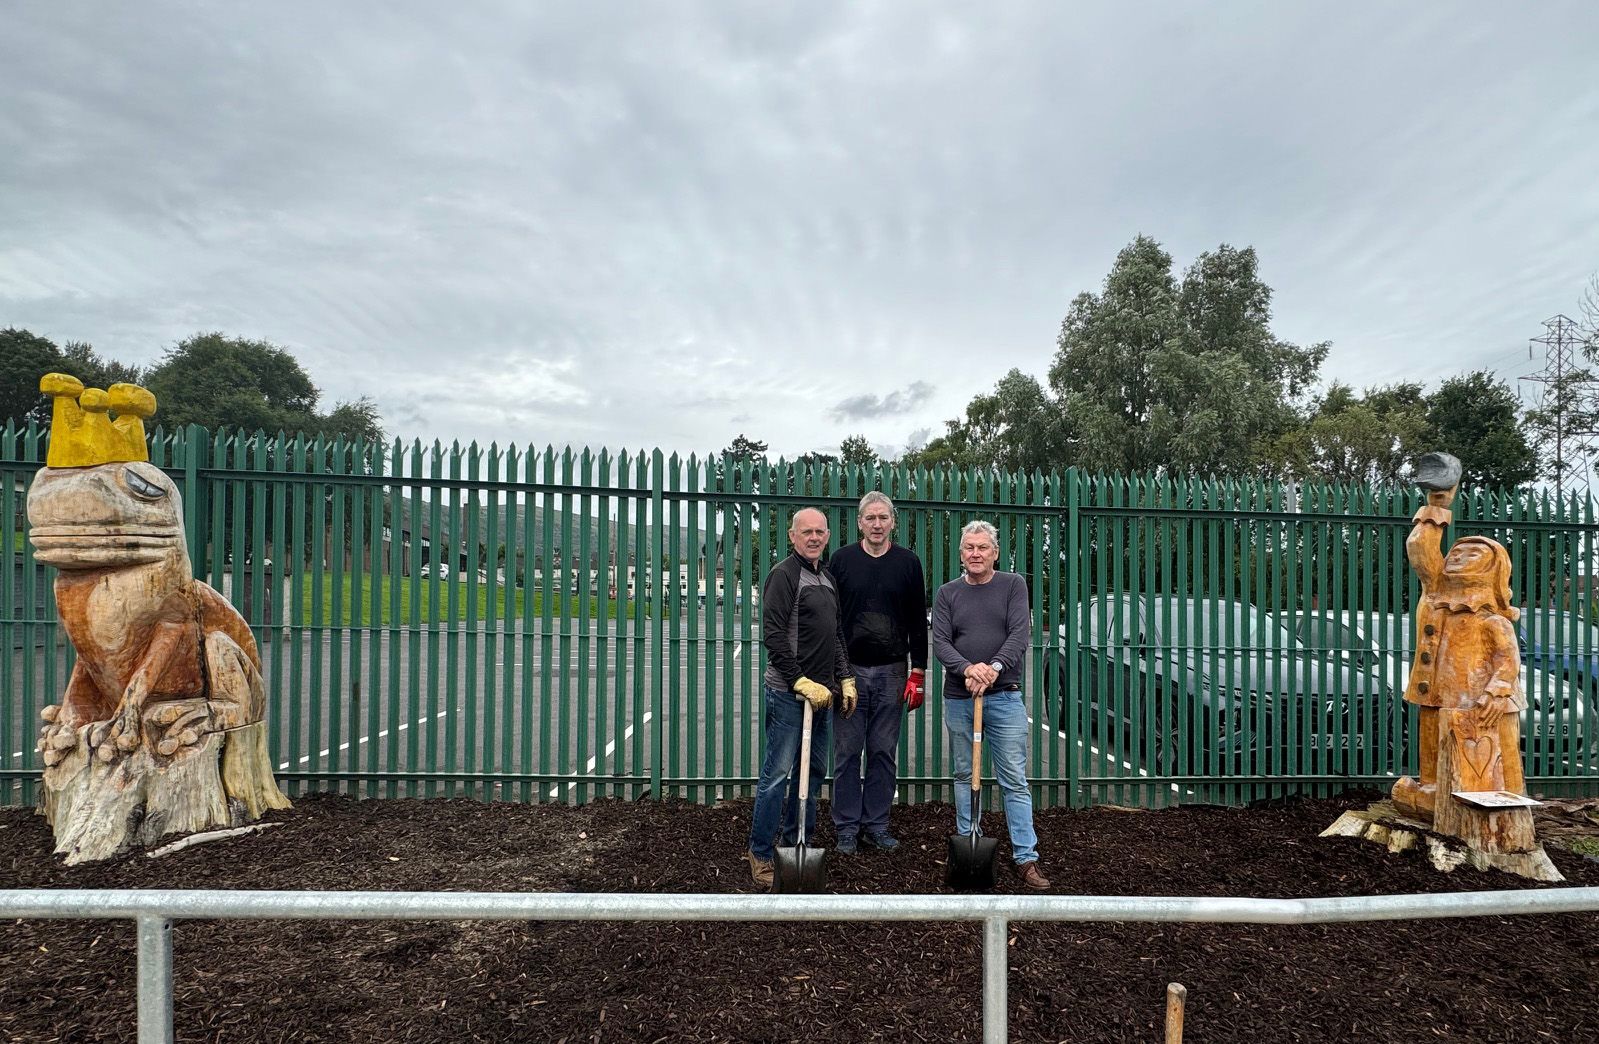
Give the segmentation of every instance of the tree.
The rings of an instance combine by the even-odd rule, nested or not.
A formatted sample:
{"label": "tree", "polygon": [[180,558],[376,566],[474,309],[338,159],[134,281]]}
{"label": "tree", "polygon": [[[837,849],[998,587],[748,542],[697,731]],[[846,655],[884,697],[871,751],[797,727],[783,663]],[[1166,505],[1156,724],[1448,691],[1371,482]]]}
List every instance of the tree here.
{"label": "tree", "polygon": [[[1573,473],[1579,474],[1587,467],[1588,441],[1599,429],[1599,397],[1595,393],[1599,378],[1589,366],[1574,366],[1547,380],[1539,405],[1526,411],[1524,417],[1524,429],[1542,464],[1542,476],[1553,481],[1558,492]],[[1583,350],[1589,363],[1593,363],[1599,347],[1590,340]],[[1550,322],[1559,322],[1566,331],[1569,321],[1562,314]]]}
{"label": "tree", "polygon": [[1433,447],[1436,441],[1428,417],[1428,403],[1420,383],[1406,382],[1368,389],[1359,397],[1350,386],[1335,381],[1315,406],[1304,426],[1277,439],[1274,455],[1283,471],[1298,477],[1345,483],[1397,483],[1415,457]]}
{"label": "tree", "polygon": [[1538,472],[1536,454],[1519,422],[1519,401],[1507,382],[1495,379],[1489,371],[1481,370],[1447,379],[1427,400],[1427,417],[1435,447],[1461,459],[1463,471],[1462,484],[1477,487],[1515,489],[1532,481]]}
{"label": "tree", "polygon": [[50,415],[50,402],[39,390],[39,379],[47,373],[62,371],[64,359],[59,348],[51,341],[25,330],[8,327],[0,332],[0,427],[8,420],[24,426],[29,417],[46,423]]}
{"label": "tree", "polygon": [[343,436],[347,439],[370,442],[382,442],[385,434],[376,402],[369,397],[364,396],[352,402],[340,402],[326,415],[319,418],[313,431],[331,437]]}
{"label": "tree", "polygon": [[146,377],[146,386],[158,397],[158,420],[168,429],[194,423],[213,430],[228,427],[254,430],[296,432],[372,440],[383,437],[375,403],[365,397],[352,403],[338,403],[327,416],[316,412],[319,393],[309,376],[289,351],[265,341],[233,338],[214,332],[194,335],[170,349]]}
{"label": "tree", "polygon": [[1172,259],[1154,240],[1141,235],[1119,253],[1099,295],[1084,293],[1076,298],[1063,322],[1049,379],[1072,434],[1071,462],[1090,468],[1127,472],[1171,471],[1212,474],[1240,474],[1268,467],[1272,445],[1299,424],[1297,401],[1313,383],[1329,348],[1326,343],[1302,347],[1278,339],[1269,330],[1270,289],[1258,278],[1255,252],[1223,245],[1198,257],[1179,282],[1172,276]]}
{"label": "tree", "polygon": [[721,452],[725,456],[748,459],[763,458],[768,449],[768,443],[748,438],[743,433],[739,433],[728,447]]}
{"label": "tree", "polygon": [[997,383],[993,391],[975,396],[966,408],[966,417],[946,422],[946,433],[915,455],[919,464],[947,464],[960,468],[995,468],[1007,471],[1047,470],[1070,464],[1071,442],[1067,422],[1058,403],[1051,398],[1036,378],[1013,368]]}
{"label": "tree", "polygon": [[[740,466],[749,463],[765,465],[768,444],[739,433],[728,447],[724,448],[714,462],[715,489],[726,492],[759,493],[762,488],[762,467]],[[730,501],[721,509],[722,523],[718,530],[714,551],[707,549],[707,569],[713,553],[725,554],[725,569],[737,577],[741,571],[739,550],[743,537],[741,519],[744,509],[748,509],[751,518],[749,538],[752,545],[757,542],[761,527],[761,507],[758,501],[740,502]],[[757,563],[757,574],[761,571]]]}
{"label": "tree", "polygon": [[62,370],[79,378],[85,386],[106,389],[117,383],[141,384],[143,376],[143,370],[135,365],[126,364],[100,356],[88,342],[68,341],[62,349]]}
{"label": "tree", "polygon": [[863,434],[846,436],[841,442],[839,458],[844,465],[871,468],[881,464],[881,459]]}

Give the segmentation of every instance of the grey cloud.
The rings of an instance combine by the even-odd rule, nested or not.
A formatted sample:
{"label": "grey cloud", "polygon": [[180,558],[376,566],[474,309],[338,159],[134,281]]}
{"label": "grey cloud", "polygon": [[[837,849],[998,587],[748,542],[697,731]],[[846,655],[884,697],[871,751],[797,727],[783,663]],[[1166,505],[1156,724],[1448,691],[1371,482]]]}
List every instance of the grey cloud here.
{"label": "grey cloud", "polygon": [[[1436,377],[1504,357],[1574,301],[1599,255],[1598,143],[1571,130],[1599,121],[1590,41],[1599,36],[1599,8],[1590,3],[1479,11],[1463,20],[1445,0],[1322,11],[1263,2],[1228,11],[1104,4],[999,6],[677,4],[621,7],[354,1],[333,5],[108,5],[60,0],[8,9],[0,57],[0,320],[141,364],[197,330],[215,329],[290,345],[330,402],[371,394],[398,435],[696,450],[724,445],[733,424],[788,456],[841,433],[815,430],[830,414],[878,443],[952,415],[1011,366],[1042,375],[1072,296],[1098,287],[1117,250],[1140,231],[1160,239],[1181,265],[1222,241],[1257,247],[1282,337],[1334,343],[1325,374],[1355,383]],[[933,388],[910,374],[965,374]],[[836,374],[857,382],[841,402]]]}
{"label": "grey cloud", "polygon": [[917,380],[904,388],[880,396],[868,393],[848,397],[836,404],[830,411],[835,418],[842,421],[871,419],[877,417],[893,416],[911,412],[929,400],[935,389],[928,382]]}

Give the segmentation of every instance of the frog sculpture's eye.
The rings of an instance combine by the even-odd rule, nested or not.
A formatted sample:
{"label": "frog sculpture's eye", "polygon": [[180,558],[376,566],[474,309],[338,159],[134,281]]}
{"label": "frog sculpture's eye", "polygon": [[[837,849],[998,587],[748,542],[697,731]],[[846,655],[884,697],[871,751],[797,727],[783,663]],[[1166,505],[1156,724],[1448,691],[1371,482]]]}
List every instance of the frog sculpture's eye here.
{"label": "frog sculpture's eye", "polygon": [[149,500],[158,500],[164,498],[167,494],[166,490],[142,477],[130,467],[124,473],[129,490],[139,497]]}

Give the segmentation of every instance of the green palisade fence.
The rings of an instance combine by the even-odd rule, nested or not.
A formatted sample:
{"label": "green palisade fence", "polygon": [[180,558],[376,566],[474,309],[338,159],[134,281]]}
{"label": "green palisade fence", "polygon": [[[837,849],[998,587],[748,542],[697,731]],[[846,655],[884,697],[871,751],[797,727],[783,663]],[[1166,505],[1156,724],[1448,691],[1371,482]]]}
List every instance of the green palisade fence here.
{"label": "green palisade fence", "polygon": [[[1410,661],[1408,615],[1417,593],[1402,547],[1418,497],[1415,491],[1252,481],[856,468],[649,453],[362,443],[188,430],[152,433],[150,458],[179,484],[195,571],[239,607],[256,634],[268,680],[271,750],[288,793],[333,790],[369,797],[448,796],[539,802],[673,795],[704,802],[750,794],[761,752],[760,579],[786,550],[787,519],[800,505],[824,508],[838,544],[856,537],[854,504],[865,490],[883,488],[899,505],[897,540],[921,555],[931,589],[957,575],[960,526],[980,517],[1000,530],[1002,566],[1028,576],[1034,616],[1027,694],[1035,726],[1031,768],[1043,804],[1231,802],[1389,783],[1413,761],[1414,711],[1398,697]],[[1526,765],[1533,789],[1549,794],[1595,792],[1594,703],[1599,667],[1592,592],[1596,524],[1588,501],[1470,491],[1458,501],[1453,535],[1489,534],[1511,549],[1527,666]],[[35,563],[25,537],[25,491],[44,457],[45,432],[32,427],[0,434],[0,670],[11,688],[0,722],[0,804],[35,803],[41,762],[33,749],[40,708],[59,699],[74,656],[56,620],[49,571]],[[902,801],[946,799],[948,762],[940,699],[907,718],[900,753]]]}

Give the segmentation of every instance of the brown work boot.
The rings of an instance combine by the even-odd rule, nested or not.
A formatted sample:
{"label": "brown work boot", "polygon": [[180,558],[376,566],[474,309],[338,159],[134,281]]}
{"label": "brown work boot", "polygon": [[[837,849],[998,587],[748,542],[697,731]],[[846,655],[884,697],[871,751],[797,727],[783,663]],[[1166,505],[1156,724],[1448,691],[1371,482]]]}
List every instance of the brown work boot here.
{"label": "brown work boot", "polygon": [[1024,886],[1032,890],[1043,891],[1050,889],[1052,884],[1042,873],[1036,860],[1017,865],[1016,870],[1017,874]]}
{"label": "brown work boot", "polygon": [[750,867],[753,882],[758,886],[769,889],[772,885],[774,878],[774,869],[772,861],[762,860],[752,852],[746,852],[747,857]]}

